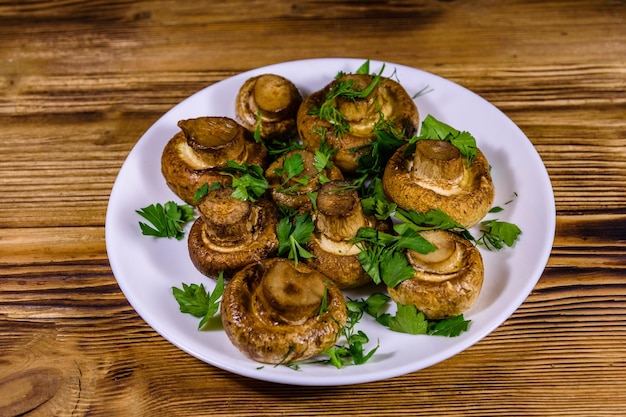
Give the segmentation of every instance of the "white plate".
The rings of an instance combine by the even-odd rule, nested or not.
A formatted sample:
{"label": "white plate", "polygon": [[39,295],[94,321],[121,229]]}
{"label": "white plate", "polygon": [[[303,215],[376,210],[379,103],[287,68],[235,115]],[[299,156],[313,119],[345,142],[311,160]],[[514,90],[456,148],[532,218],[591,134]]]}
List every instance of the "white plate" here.
{"label": "white plate", "polygon": [[[205,362],[234,373],[261,380],[298,385],[333,386],[368,382],[398,376],[425,368],[451,357],[476,343],[504,322],[528,296],[543,272],[552,247],[555,228],[555,204],[550,181],[544,165],[530,141],[514,123],[490,103],[459,85],[429,73],[393,63],[386,63],[384,75],[396,77],[411,95],[427,87],[432,91],[415,99],[422,119],[430,114],[460,130],[470,131],[490,162],[496,190],[496,205],[505,206],[504,212],[486,216],[515,223],[523,233],[514,248],[496,252],[482,251],[485,264],[484,286],[478,300],[465,316],[472,321],[469,331],[456,338],[409,335],[391,332],[364,316],[358,327],[371,338],[370,350],[379,340],[380,349],[367,364],[339,369],[329,365],[305,365],[299,371],[283,366],[263,366],[246,358],[231,344],[222,330],[198,332],[198,319],[181,312],[170,288],[186,283],[203,283],[211,290],[215,283],[198,273],[189,259],[186,240],[160,239],[143,236],[138,225],[140,219],[135,210],[158,202],[179,201],[167,187],[160,171],[160,156],[166,142],[178,131],[177,122],[181,119],[203,116],[234,116],[234,100],[239,87],[249,77],[263,73],[280,74],[294,82],[306,96],[327,84],[339,71],[355,72],[365,59],[313,59],[278,64],[252,70],[214,84],[189,97],[162,116],[140,139],[121,168],[111,193],[106,219],[106,244],[111,267],[121,289],[138,314],[154,329],[174,345]],[[379,71],[383,62],[371,61],[371,72]]]}

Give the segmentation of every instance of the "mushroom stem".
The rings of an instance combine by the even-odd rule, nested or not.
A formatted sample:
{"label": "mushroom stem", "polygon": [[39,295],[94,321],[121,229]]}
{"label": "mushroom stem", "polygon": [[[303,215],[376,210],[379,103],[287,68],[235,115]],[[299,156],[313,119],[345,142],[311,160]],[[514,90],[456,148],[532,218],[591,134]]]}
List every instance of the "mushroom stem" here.
{"label": "mushroom stem", "polygon": [[323,275],[315,271],[305,272],[296,270],[291,262],[276,262],[267,271],[262,283],[262,294],[265,306],[270,311],[274,311],[281,320],[289,324],[297,324],[305,321],[319,312],[325,289]]}
{"label": "mushroom stem", "polygon": [[437,273],[434,279],[431,275],[427,280],[440,281],[447,279],[448,275],[459,271],[463,266],[463,248],[459,247],[450,233],[442,230],[421,231],[422,236],[435,246],[436,250],[430,253],[424,254],[411,250],[407,250],[407,258],[410,264],[416,269],[429,272]]}
{"label": "mushroom stem", "polygon": [[250,104],[251,108],[258,108],[261,113],[261,118],[264,120],[273,121],[280,120],[285,117],[290,113],[292,104],[294,101],[294,88],[292,84],[282,77],[271,74],[263,74],[257,78],[253,90],[254,94],[250,96]]}
{"label": "mushroom stem", "polygon": [[231,196],[233,190],[229,188],[222,188],[214,190],[198,201],[197,208],[204,221],[204,232],[210,241],[220,246],[233,246],[254,240],[255,233],[259,230],[258,223],[260,218],[258,207],[254,207],[249,201],[241,201]]}
{"label": "mushroom stem", "polygon": [[460,184],[464,174],[464,166],[461,154],[458,148],[447,141],[441,140],[421,140],[417,143],[414,155],[412,171],[413,176],[422,181],[448,185]]}
{"label": "mushroom stem", "polygon": [[345,181],[332,181],[325,184],[320,188],[317,199],[317,211],[314,217],[317,229],[323,234],[329,238],[338,241],[347,240],[355,237],[359,229],[363,227],[369,226],[369,222],[362,209],[357,191],[353,188],[349,187],[349,183]]}
{"label": "mushroom stem", "polygon": [[201,117],[193,119],[181,120],[177,123],[185,135],[188,144],[197,154],[200,159],[206,164],[206,168],[212,168],[224,165],[224,161],[229,160],[240,162],[244,160],[246,156],[244,129],[233,120],[225,117]]}

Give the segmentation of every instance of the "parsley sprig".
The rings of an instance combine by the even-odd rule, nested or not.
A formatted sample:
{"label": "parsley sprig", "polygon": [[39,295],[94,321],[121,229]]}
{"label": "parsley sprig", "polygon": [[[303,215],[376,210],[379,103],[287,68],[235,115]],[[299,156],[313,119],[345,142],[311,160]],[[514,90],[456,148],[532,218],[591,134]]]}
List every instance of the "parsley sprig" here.
{"label": "parsley sprig", "polygon": [[290,216],[281,217],[277,226],[277,236],[279,243],[277,255],[286,257],[293,260],[297,264],[300,258],[312,258],[314,255],[307,251],[304,246],[310,239],[315,227],[311,215],[307,211]]}
{"label": "parsley sprig", "polygon": [[370,341],[369,337],[362,331],[356,329],[356,325],[361,319],[363,315],[363,310],[354,305],[349,301],[347,301],[348,315],[348,320],[345,326],[340,330],[340,334],[343,338],[344,343],[336,344],[323,352],[323,355],[327,355],[328,359],[322,362],[330,364],[339,369],[347,365],[360,365],[366,363],[375,353],[379,349],[379,344],[367,352],[364,346]]}
{"label": "parsley sprig", "polygon": [[232,182],[230,186],[234,189],[232,196],[243,201],[247,200],[254,202],[265,193],[269,186],[268,182],[265,178],[263,168],[255,164],[247,164],[245,161],[240,164],[231,160],[227,160],[227,166],[220,169],[220,171],[228,175],[232,178]]}
{"label": "parsley sprig", "polygon": [[425,315],[414,306],[409,306],[396,303],[396,311],[395,315],[384,312],[388,307],[390,299],[388,295],[380,293],[375,293],[367,298],[351,302],[354,307],[362,310],[375,318],[377,322],[395,332],[406,333],[415,335],[419,334],[452,337],[456,337],[468,330],[471,321],[465,319],[462,314],[453,317],[440,320],[432,320],[426,319]]}
{"label": "parsley sprig", "polygon": [[188,204],[180,205],[173,201],[169,201],[164,204],[153,204],[135,211],[141,216],[147,220],[150,224],[139,222],[140,228],[143,235],[159,237],[174,238],[178,240],[182,240],[184,236],[183,227],[189,222],[194,221],[194,208]]}
{"label": "parsley sprig", "polygon": [[[316,115],[321,119],[331,123],[334,127],[337,134],[340,135],[349,131],[349,124],[343,115],[337,107],[336,102],[337,98],[341,97],[352,100],[361,99],[366,98],[374,90],[381,80],[381,76],[385,66],[383,65],[379,73],[373,76],[372,80],[368,86],[361,90],[356,89],[354,85],[354,80],[348,79],[339,79],[329,90],[319,108],[310,110],[308,114]],[[357,74],[367,74],[369,71],[369,60],[358,69]],[[338,79],[344,73],[339,73],[337,77]]]}
{"label": "parsley sprig", "polygon": [[458,148],[462,155],[466,157],[467,165],[471,164],[478,151],[475,138],[468,131],[460,131],[428,114],[422,123],[419,135],[411,138],[410,143],[405,152],[407,154],[412,154],[415,148],[415,143],[419,140],[443,140],[448,141],[453,145]]}
{"label": "parsley sprig", "polygon": [[220,305],[220,301],[224,291],[224,282],[223,273],[220,273],[215,287],[212,292],[205,289],[204,284],[188,284],[182,283],[182,288],[172,287],[172,292],[174,297],[178,303],[182,313],[190,314],[193,316],[201,319],[198,326],[199,331],[218,313]]}
{"label": "parsley sprig", "polygon": [[513,246],[521,233],[521,229],[517,225],[507,222],[494,219],[492,220],[486,220],[481,222],[481,236],[477,239],[477,243],[482,245],[491,250],[499,250],[503,249],[505,245],[509,247]]}

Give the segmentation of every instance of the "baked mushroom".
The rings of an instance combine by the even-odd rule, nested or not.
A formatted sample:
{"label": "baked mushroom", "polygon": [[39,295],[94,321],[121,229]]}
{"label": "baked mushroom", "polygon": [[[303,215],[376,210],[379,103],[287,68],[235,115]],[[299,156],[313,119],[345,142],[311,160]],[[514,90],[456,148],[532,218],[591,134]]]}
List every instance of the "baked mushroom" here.
{"label": "baked mushroom", "polygon": [[364,214],[357,191],[346,181],[333,181],[325,184],[320,188],[316,202],[317,209],[312,216],[316,227],[306,247],[314,256],[303,261],[326,274],[340,288],[356,288],[371,282],[371,278],[366,272],[358,259],[358,255],[361,251],[359,246],[351,242],[361,227],[368,227],[385,229],[386,224]]}
{"label": "baked mushroom", "polygon": [[250,132],[258,131],[261,139],[266,140],[288,140],[297,133],[296,118],[297,112],[302,100],[302,96],[294,84],[284,77],[273,74],[264,74],[247,79],[241,87],[236,98],[235,110],[238,121]]}
{"label": "baked mushroom", "polygon": [[198,188],[206,184],[210,185],[216,182],[223,184],[228,184],[232,178],[220,172],[220,168],[226,167],[228,159],[240,163],[245,162],[258,165],[265,169],[267,152],[262,144],[255,143],[248,133],[242,126],[232,119],[224,117],[201,117],[192,119],[180,120],[177,125],[182,129],[166,144],[161,157],[161,170],[168,186],[176,195],[189,204],[194,204],[194,196]]}
{"label": "baked mushroom", "polygon": [[226,286],[221,300],[221,318],[226,334],[234,345],[244,354],[255,361],[272,364],[287,363],[312,357],[333,346],[347,321],[347,310],[345,300],[340,290],[321,273],[301,263],[296,264],[292,261],[284,258],[269,258],[247,266],[233,276]]}
{"label": "baked mushroom", "polygon": [[470,227],[476,224],[487,214],[494,200],[495,192],[487,159],[479,149],[470,164],[457,148],[448,141],[424,139],[417,142],[413,155],[405,155],[406,145],[402,146],[392,155],[385,168],[382,179],[384,191],[388,198],[403,209],[424,212],[439,208],[463,226]]}
{"label": "baked mushroom", "polygon": [[425,255],[408,249],[406,255],[410,265],[415,269],[413,277],[400,283],[394,288],[388,287],[388,292],[391,298],[398,303],[405,305],[413,305],[429,319],[442,319],[456,316],[467,310],[475,301],[481,291],[484,275],[484,269],[482,257],[479,251],[471,242],[452,232],[441,230],[422,231],[422,236],[436,246],[436,250]]}
{"label": "baked mushroom", "polygon": [[[298,112],[298,132],[306,148],[316,150],[324,140],[330,147],[338,149],[333,159],[335,163],[345,174],[356,172],[359,157],[371,151],[370,146],[377,138],[375,130],[383,120],[388,124],[388,128],[408,139],[417,131],[419,120],[417,107],[405,89],[397,82],[388,78],[362,74],[343,74],[322,89],[305,98]],[[353,97],[355,92],[368,92],[370,88],[371,92],[363,97]]]}
{"label": "baked mushroom", "polygon": [[190,257],[193,264],[201,273],[209,277],[216,278],[222,270],[227,278],[246,265],[274,255],[278,248],[278,240],[276,236],[277,210],[274,204],[265,198],[261,198],[254,202],[238,200],[232,196],[232,188],[225,187],[212,190],[198,201],[196,206],[199,216],[194,222],[188,235],[188,248]]}
{"label": "baked mushroom", "polygon": [[265,173],[265,177],[268,182],[272,197],[277,204],[289,207],[298,210],[308,211],[312,210],[311,193],[317,192],[323,181],[329,181],[343,179],[341,171],[332,164],[326,166],[320,171],[316,166],[314,152],[306,150],[293,150],[283,155],[269,165]]}

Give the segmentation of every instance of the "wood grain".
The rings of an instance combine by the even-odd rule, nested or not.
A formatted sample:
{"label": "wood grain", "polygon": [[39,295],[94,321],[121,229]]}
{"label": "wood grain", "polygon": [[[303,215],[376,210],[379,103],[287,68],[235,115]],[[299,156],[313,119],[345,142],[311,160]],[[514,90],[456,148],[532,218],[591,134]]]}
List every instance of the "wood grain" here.
{"label": "wood grain", "polygon": [[[622,416],[626,407],[626,51],[626,3],[622,0],[509,1],[369,0],[268,2],[258,1],[7,1],[0,3],[0,379],[0,416],[196,416],[353,415],[442,416]],[[171,107],[198,90],[240,72],[276,62],[319,57],[370,58],[412,66],[441,75],[485,97],[512,119],[532,141],[550,174],[556,200],[557,222],[554,246],[544,274],[524,304],[499,328],[465,352],[424,370],[393,379],[354,386],[307,388],[265,383],[234,375],[196,360],[162,338],[138,316],[119,289],[110,269],[104,241],[104,224],[109,194],[123,161],[146,129]]]}

